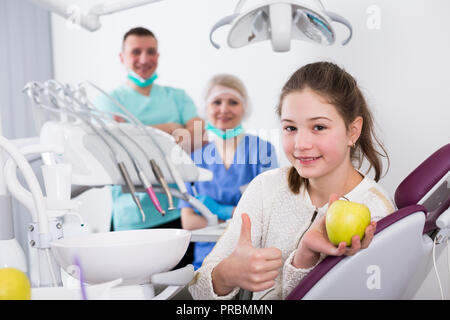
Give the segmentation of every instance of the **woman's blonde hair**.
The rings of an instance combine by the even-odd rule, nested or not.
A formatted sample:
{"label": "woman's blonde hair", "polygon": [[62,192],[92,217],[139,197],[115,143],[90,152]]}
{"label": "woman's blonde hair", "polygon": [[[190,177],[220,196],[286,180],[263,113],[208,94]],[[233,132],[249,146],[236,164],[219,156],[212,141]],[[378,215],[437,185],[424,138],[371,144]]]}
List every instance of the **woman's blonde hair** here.
{"label": "woman's blonde hair", "polygon": [[[281,92],[277,109],[277,113],[281,118],[282,104],[284,99],[288,94],[308,88],[325,98],[328,102],[336,107],[336,109],[343,119],[347,127],[360,115],[363,119],[363,125],[360,137],[351,149],[350,156],[352,162],[359,170],[365,157],[370,165],[368,171],[373,168],[375,172],[374,180],[379,181],[382,171],[382,164],[381,157],[386,157],[389,165],[389,158],[384,147],[374,132],[374,124],[372,114],[361,91],[358,86],[356,80],[344,70],[330,62],[316,62],[304,66],[297,70],[289,79],[283,87]],[[288,183],[291,191],[298,194],[302,185],[307,185],[308,180],[300,176],[295,168],[291,166],[288,176]],[[376,146],[382,150],[378,151]]]}
{"label": "woman's blonde hair", "polygon": [[207,84],[205,88],[204,97],[204,101],[206,101],[211,93],[212,89],[216,86],[219,85],[236,90],[240,94],[244,100],[242,102],[244,106],[245,110],[245,114],[244,118],[246,118],[250,115],[251,109],[250,103],[247,91],[245,86],[243,82],[237,77],[231,74],[217,74],[210,79]]}

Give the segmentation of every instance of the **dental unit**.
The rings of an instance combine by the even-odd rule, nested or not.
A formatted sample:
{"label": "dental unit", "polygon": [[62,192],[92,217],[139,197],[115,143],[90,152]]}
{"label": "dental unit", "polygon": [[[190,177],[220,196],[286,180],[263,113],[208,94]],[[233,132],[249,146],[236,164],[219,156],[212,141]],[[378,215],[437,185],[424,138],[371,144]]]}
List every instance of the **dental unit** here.
{"label": "dental unit", "polygon": [[[38,140],[19,148],[4,137],[0,137],[0,146],[8,157],[3,170],[6,189],[20,202],[24,204],[33,217],[28,231],[29,243],[30,278],[32,286],[32,299],[168,299],[182,289],[193,277],[193,265],[170,271],[182,258],[192,237],[192,232],[180,229],[150,229],[93,233],[89,233],[89,226],[77,211],[80,207],[80,201],[71,198],[72,186],[86,186],[95,187],[126,183],[114,161],[120,158],[127,167],[132,161],[129,156],[133,153],[156,192],[165,192],[158,184],[158,174],[152,176],[153,169],[145,153],[139,152],[140,148],[153,155],[152,159],[155,163],[164,163],[165,156],[185,155],[173,164],[185,182],[211,180],[212,174],[207,170],[196,167],[188,155],[175,143],[173,137],[159,130],[151,128],[144,132],[141,128],[130,123],[119,124],[106,122],[96,110],[87,110],[86,101],[82,99],[84,92],[72,91],[72,87],[61,84],[56,81],[47,81],[44,85],[34,82],[27,84],[24,90],[34,106],[60,116],[60,121],[48,121],[44,123]],[[207,220],[210,227],[217,225],[218,219],[203,204],[190,195],[187,199]],[[42,168],[46,192],[45,197],[30,166],[31,156],[35,159],[45,159]],[[79,217],[78,231],[66,237],[64,231],[65,226],[64,219],[69,213]],[[121,148],[111,148],[115,139],[101,130],[101,121],[108,131],[122,142],[129,153]],[[131,185],[144,186],[136,171],[130,173]],[[19,181],[16,173],[17,167],[23,174],[30,190],[25,189]],[[185,199],[185,195],[180,190],[170,189],[172,196]],[[169,174],[166,166],[158,165],[153,168],[161,168],[160,176]],[[23,256],[23,252],[10,244],[10,249],[17,251],[16,257]],[[157,294],[154,289],[155,284],[167,287]],[[12,221],[2,216],[0,221],[11,226]],[[160,147],[161,155],[156,147],[156,142]],[[154,138],[149,140],[148,132]]]}

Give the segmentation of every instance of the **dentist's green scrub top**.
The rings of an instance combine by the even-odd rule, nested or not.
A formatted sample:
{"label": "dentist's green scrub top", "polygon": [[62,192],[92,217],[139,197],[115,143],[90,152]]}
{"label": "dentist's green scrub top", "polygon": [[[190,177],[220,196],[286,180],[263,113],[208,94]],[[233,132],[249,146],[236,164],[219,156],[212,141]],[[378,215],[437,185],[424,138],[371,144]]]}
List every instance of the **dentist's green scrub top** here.
{"label": "dentist's green scrub top", "polygon": [[[192,100],[183,90],[165,86],[153,85],[149,96],[145,96],[139,93],[124,83],[109,94],[113,97],[145,125],[152,125],[173,122],[184,125],[192,118],[197,117],[197,110]],[[162,207],[167,212],[163,217],[156,209],[146,193],[135,193],[141,202],[146,217],[145,222],[142,222],[141,214],[129,193],[122,193],[122,186],[112,186],[112,225],[115,231],[125,230],[151,228],[180,218],[180,213],[179,209],[168,211],[168,200],[164,194],[156,193]],[[114,112],[123,113],[116,105],[103,95],[95,99],[95,105],[102,110]],[[177,207],[178,199],[174,197],[174,206]]]}

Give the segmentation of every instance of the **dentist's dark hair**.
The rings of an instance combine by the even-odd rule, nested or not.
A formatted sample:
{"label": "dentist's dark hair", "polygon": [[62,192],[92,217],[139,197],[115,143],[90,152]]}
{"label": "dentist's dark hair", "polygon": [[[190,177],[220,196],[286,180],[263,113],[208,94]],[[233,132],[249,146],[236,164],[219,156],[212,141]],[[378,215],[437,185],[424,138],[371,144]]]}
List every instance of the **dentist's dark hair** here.
{"label": "dentist's dark hair", "polygon": [[153,32],[143,27],[136,27],[131,29],[124,34],[122,42],[122,47],[128,37],[133,35],[142,37],[147,36],[148,36],[152,37],[156,39],[156,37]]}
{"label": "dentist's dark hair", "polygon": [[[360,115],[363,119],[362,133],[350,151],[350,158],[354,166],[360,169],[365,158],[370,163],[366,175],[372,168],[375,173],[374,180],[379,182],[382,172],[382,157],[386,157],[388,165],[387,171],[389,167],[389,158],[385,148],[374,132],[374,123],[372,114],[360,89],[355,79],[347,72],[335,64],[330,62],[318,62],[305,65],[292,74],[282,89],[277,107],[277,113],[281,118],[282,106],[284,98],[291,93],[301,91],[308,88],[326,99],[328,103],[334,105],[336,109],[343,119],[347,127]],[[297,194],[300,190],[300,186],[308,184],[308,179],[300,176],[295,167],[291,167],[288,176],[288,183],[291,191]]]}

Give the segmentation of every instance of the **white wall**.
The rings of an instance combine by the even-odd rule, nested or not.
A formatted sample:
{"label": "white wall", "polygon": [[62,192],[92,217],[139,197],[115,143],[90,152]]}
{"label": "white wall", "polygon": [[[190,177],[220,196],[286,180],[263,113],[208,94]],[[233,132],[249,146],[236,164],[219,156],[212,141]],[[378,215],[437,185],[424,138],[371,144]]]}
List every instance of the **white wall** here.
{"label": "white wall", "polygon": [[[324,59],[334,61],[351,73],[358,81],[374,112],[380,135],[386,146],[391,160],[390,170],[380,183],[392,194],[400,181],[429,155],[440,147],[450,142],[450,80],[450,37],[446,31],[450,29],[450,2],[446,0],[360,0],[322,1],[327,9],[336,12],[350,20],[354,29],[353,40],[345,47],[338,45],[347,35],[346,29],[336,24],[338,43],[331,47],[323,47],[299,41],[292,42],[291,51],[284,53],[274,53],[269,42],[260,43],[240,49],[229,49],[226,44],[227,27],[217,30],[214,39],[223,46],[218,51],[209,44],[209,31],[216,21],[232,12],[237,1],[215,0],[166,0],[102,18],[102,28],[94,33],[81,29],[75,29],[63,19],[53,15],[53,49],[55,77],[59,80],[73,83],[83,80],[91,80],[106,89],[111,89],[124,80],[124,71],[118,58],[123,34],[132,27],[142,25],[154,31],[158,38],[160,47],[159,83],[184,88],[201,108],[203,87],[212,75],[219,72],[233,73],[243,79],[247,86],[254,106],[254,113],[246,125],[247,130],[277,130],[279,125],[274,109],[282,86],[289,76],[299,67],[307,63]],[[367,23],[371,16],[366,10],[373,4],[380,8],[381,20],[380,29],[369,29]],[[287,165],[279,144],[281,163]],[[278,142],[277,136],[268,136],[274,143]]]}

